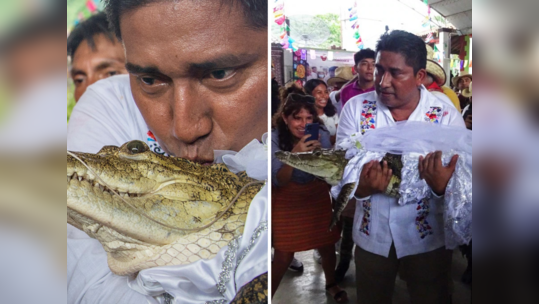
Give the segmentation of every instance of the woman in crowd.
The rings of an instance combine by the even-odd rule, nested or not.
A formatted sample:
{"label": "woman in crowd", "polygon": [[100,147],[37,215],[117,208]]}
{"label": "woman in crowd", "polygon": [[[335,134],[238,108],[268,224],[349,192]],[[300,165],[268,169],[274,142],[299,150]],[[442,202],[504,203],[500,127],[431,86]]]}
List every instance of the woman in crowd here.
{"label": "woman in crowd", "polygon": [[[338,228],[328,231],[332,213],[330,197],[327,184],[314,176],[291,167],[280,162],[273,153],[272,162],[272,222],[273,244],[275,252],[272,264],[272,296],[274,295],[287,268],[296,252],[318,249],[322,257],[322,267],[324,271],[326,280],[326,290],[339,304],[348,301],[347,293],[339,287],[335,281],[335,274],[334,269],[336,262],[335,249],[334,245],[340,237],[340,232]],[[290,94],[274,117],[272,136],[272,151],[308,152],[321,147],[330,148],[329,133],[318,116],[314,105],[315,99],[311,96],[296,94]],[[309,135],[305,135],[305,127],[307,123],[317,123],[321,125],[319,139],[308,140]]]}
{"label": "woman in crowd", "polygon": [[325,82],[321,80],[317,79],[313,79],[306,82],[304,86],[305,93],[314,97],[315,99],[315,107],[318,116],[323,122],[330,134],[330,140],[332,145],[335,143],[337,126],[339,121],[339,117],[336,109],[332,102],[329,101],[329,95],[327,86]]}

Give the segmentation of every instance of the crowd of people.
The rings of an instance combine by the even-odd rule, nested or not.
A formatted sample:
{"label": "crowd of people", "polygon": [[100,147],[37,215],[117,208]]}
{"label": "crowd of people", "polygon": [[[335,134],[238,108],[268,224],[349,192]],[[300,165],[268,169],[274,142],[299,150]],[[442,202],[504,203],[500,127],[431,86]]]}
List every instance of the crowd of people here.
{"label": "crowd of people", "polygon": [[[386,163],[367,163],[361,172],[357,190],[341,216],[339,229],[327,230],[333,202],[328,192],[329,186],[312,175],[293,168],[272,157],[272,226],[274,255],[272,265],[272,296],[276,292],[287,268],[297,270],[300,262],[294,259],[294,253],[314,249],[324,271],[327,292],[340,304],[348,301],[347,293],[337,285],[343,280],[351,262],[355,243],[356,286],[358,303],[391,303],[397,273],[405,280],[413,303],[450,303],[452,286],[451,276],[452,251],[445,248],[444,241],[443,220],[440,216],[445,189],[455,169],[457,156],[453,157],[447,166],[441,165],[441,153],[431,153],[420,159],[418,170],[432,190],[432,195],[415,204],[400,206],[395,199],[384,194],[391,174]],[[431,122],[471,129],[472,75],[463,74],[452,79],[453,89],[446,86],[446,72],[433,58],[432,48],[424,43],[420,37],[404,31],[396,30],[381,36],[375,50],[363,49],[354,55],[355,77],[350,67],[336,67],[334,76],[325,81],[321,79],[308,79],[303,83],[296,81],[279,88],[277,82],[273,80],[273,112],[272,151],[308,152],[320,148],[339,148],[339,143],[355,133],[364,134],[370,130],[394,125],[398,122],[411,121]],[[306,124],[320,123],[320,137],[312,139],[305,133]],[[462,279],[471,284],[471,249],[465,245],[463,251],[468,255],[469,267]],[[428,210],[423,214],[429,223],[422,228],[417,225],[418,207]],[[440,112],[434,120],[425,121],[424,116],[433,114],[433,110]],[[336,243],[340,239],[339,262],[335,258]]]}

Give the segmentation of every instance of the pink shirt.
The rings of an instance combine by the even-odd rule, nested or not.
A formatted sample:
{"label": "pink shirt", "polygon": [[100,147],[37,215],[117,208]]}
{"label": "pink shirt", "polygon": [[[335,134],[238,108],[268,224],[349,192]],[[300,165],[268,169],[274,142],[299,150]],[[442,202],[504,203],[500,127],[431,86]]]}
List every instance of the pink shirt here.
{"label": "pink shirt", "polygon": [[342,88],[340,96],[342,107],[344,107],[345,103],[350,99],[355,96],[365,93],[370,92],[375,90],[375,89],[374,85],[372,88],[366,90],[362,90],[358,85],[357,81],[351,85],[345,86],[347,87]]}

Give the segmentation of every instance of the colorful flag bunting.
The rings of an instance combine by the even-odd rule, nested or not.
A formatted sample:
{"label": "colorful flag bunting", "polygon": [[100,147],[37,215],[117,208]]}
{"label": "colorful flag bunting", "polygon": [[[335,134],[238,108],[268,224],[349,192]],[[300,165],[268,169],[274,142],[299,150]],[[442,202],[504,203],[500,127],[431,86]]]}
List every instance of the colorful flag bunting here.
{"label": "colorful flag bunting", "polygon": [[90,13],[92,13],[97,10],[96,4],[95,4],[93,0],[89,0],[86,2],[86,6]]}

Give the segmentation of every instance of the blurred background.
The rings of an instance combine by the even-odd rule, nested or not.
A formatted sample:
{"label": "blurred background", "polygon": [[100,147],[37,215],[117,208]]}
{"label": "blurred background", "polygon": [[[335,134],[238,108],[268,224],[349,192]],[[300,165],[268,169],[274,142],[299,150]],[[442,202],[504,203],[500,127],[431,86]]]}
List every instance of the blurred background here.
{"label": "blurred background", "polygon": [[1,0],[0,5],[0,249],[0,303],[61,303],[66,301],[66,278],[65,271],[66,251],[65,234],[66,212],[63,182],[65,164],[66,126],[66,77],[65,24],[63,20],[65,12],[65,2],[53,0]]}

